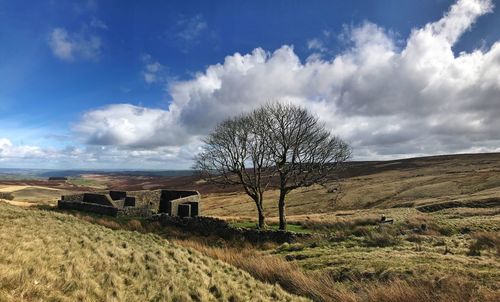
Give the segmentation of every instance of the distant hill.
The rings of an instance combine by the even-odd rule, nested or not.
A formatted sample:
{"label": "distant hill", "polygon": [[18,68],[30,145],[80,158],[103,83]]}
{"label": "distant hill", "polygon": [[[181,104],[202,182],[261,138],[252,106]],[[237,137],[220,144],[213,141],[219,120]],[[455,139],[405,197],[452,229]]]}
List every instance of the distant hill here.
{"label": "distant hill", "polygon": [[[287,204],[287,211],[289,215],[328,213],[335,211],[373,208],[414,207],[452,201],[481,201],[490,198],[500,198],[500,153],[485,153],[481,154],[466,154],[435,156],[385,161],[361,162],[351,162],[342,174],[342,180],[338,183],[332,182],[324,187],[320,186],[299,189],[289,194]],[[216,193],[203,196],[203,212],[209,215],[226,216],[252,216],[256,215],[253,203],[241,192],[235,193],[221,187],[219,192],[214,189],[207,191]],[[269,216],[276,216],[278,192],[271,190],[266,194],[265,207]],[[207,184],[200,184],[201,189]],[[192,187],[197,187],[195,182]]]}
{"label": "distant hill", "polygon": [[86,174],[112,175],[133,176],[152,176],[159,177],[182,176],[189,176],[195,173],[191,170],[62,170],[40,169],[26,169],[0,168],[0,180],[7,180],[30,179],[36,179],[54,177],[74,177]]}

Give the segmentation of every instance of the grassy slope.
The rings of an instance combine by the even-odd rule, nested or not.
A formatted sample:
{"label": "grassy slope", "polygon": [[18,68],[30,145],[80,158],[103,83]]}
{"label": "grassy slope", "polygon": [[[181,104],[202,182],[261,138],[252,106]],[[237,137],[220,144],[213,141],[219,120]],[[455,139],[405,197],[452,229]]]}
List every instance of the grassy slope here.
{"label": "grassy slope", "polygon": [[289,295],[278,287],[265,284],[257,281],[241,270],[169,242],[156,235],[148,235],[127,231],[114,231],[98,225],[91,224],[69,215],[37,210],[23,209],[0,202],[0,301],[35,301],[39,300],[64,301],[212,301],[220,300],[239,301],[267,301],[271,300],[292,301],[301,299]]}
{"label": "grassy slope", "polygon": [[[376,163],[367,163],[355,169],[355,176],[347,177],[341,184],[342,192],[338,199],[336,193],[328,193],[327,189],[333,185],[324,187],[316,186],[296,190],[291,192],[287,198],[287,212],[289,216],[306,214],[329,213],[342,210],[377,208],[387,208],[405,204],[409,206],[453,200],[475,200],[490,197],[500,197],[500,153],[492,154],[457,155],[411,159]],[[243,193],[217,193],[203,196],[202,210],[204,214],[219,216],[239,216],[256,217],[255,206]],[[271,191],[266,193],[265,207],[268,217],[277,216],[277,205],[278,191]]]}
{"label": "grassy slope", "polygon": [[[480,256],[468,255],[478,233],[487,232],[491,237],[500,232],[500,208],[457,208],[428,213],[417,212],[414,206],[454,200],[469,201],[500,196],[500,154],[480,154],[425,158],[368,164],[342,183],[343,194],[335,201],[334,193],[328,193],[327,189],[319,186],[301,189],[291,193],[288,198],[287,210],[289,222],[302,231],[321,232],[327,238],[318,241],[283,245],[266,252],[280,257],[300,266],[306,271],[327,275],[344,285],[351,287],[359,286],[353,280],[360,280],[365,284],[373,284],[377,288],[383,288],[384,282],[392,280],[405,280],[420,282],[448,279],[458,275],[467,285],[459,286],[474,294],[471,298],[460,297],[454,300],[474,300],[473,296],[483,289],[492,291],[494,298],[500,295],[500,260],[498,235],[493,247],[482,251]],[[251,225],[250,220],[255,224],[255,206],[242,193],[220,193],[203,196],[203,214],[219,216],[231,220],[237,225]],[[277,224],[276,191],[267,192],[266,209],[269,223]],[[395,224],[380,228],[376,222],[382,214],[395,220]],[[446,295],[447,288],[436,287],[435,293]],[[413,232],[424,223],[429,229],[424,232]],[[437,297],[429,297],[425,301],[434,301]],[[362,222],[370,219],[375,222],[365,224]],[[392,208],[404,204],[404,208]],[[448,299],[439,296],[444,302]],[[358,299],[366,300],[366,296]]]}
{"label": "grassy slope", "polygon": [[[359,278],[372,280],[390,280],[396,278],[408,280],[432,280],[449,276],[461,276],[476,283],[497,290],[500,279],[500,266],[498,250],[499,246],[483,251],[481,256],[468,256],[469,248],[474,240],[473,234],[483,232],[494,234],[500,232],[500,217],[495,209],[453,209],[432,213],[421,213],[413,209],[393,209],[389,210],[366,210],[353,212],[347,216],[326,218],[322,216],[296,221],[305,227],[315,229],[326,234],[329,239],[312,244],[302,243],[281,246],[272,252],[292,260],[307,270],[327,272],[337,280]],[[383,213],[397,221],[392,225],[381,226],[366,221],[377,218]],[[423,232],[411,231],[424,223],[428,229]],[[466,230],[471,233],[462,234]]]}

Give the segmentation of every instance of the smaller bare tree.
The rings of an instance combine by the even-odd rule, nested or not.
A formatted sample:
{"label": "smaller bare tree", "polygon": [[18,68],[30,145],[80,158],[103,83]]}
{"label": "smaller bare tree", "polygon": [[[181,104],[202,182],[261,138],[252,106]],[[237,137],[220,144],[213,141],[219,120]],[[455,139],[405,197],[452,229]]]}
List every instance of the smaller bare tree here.
{"label": "smaller bare tree", "polygon": [[265,139],[269,156],[273,167],[278,178],[279,198],[278,203],[280,224],[279,229],[286,230],[286,195],[291,191],[300,187],[306,187],[315,184],[322,184],[327,181],[332,180],[342,165],[351,155],[351,149],[347,143],[330,133],[317,117],[311,114],[304,108],[290,104],[276,103],[271,103],[253,112],[253,116],[258,120],[257,124],[265,130]]}
{"label": "smaller bare tree", "polygon": [[240,185],[248,196],[255,202],[258,214],[258,224],[259,228],[265,228],[265,217],[263,201],[263,194],[269,184],[271,177],[268,166],[268,155],[264,138],[262,134],[262,130],[249,115],[243,116],[244,115],[227,120],[217,125],[215,129],[204,141],[205,144],[202,151],[195,159],[194,169],[200,172],[202,178],[211,183],[223,185]]}

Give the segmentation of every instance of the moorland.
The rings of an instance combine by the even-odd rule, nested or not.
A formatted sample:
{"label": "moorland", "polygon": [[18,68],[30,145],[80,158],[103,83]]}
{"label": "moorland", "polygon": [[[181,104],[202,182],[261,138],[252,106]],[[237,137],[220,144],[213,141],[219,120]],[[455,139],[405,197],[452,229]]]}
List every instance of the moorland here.
{"label": "moorland", "polygon": [[[500,294],[500,153],[439,156],[375,162],[350,162],[338,181],[299,189],[290,193],[286,204],[290,231],[312,234],[309,239],[290,243],[229,241],[217,237],[188,234],[180,228],[166,227],[138,218],[116,218],[82,213],[57,211],[53,207],[61,194],[108,189],[143,190],[162,188],[196,189],[202,193],[202,215],[222,218],[236,227],[256,228],[256,207],[237,186],[219,187],[202,181],[195,175],[128,175],[121,173],[84,173],[73,175],[66,181],[50,181],[38,178],[0,180],[1,232],[3,251],[0,255],[0,301],[33,301],[51,299],[55,301],[87,300],[228,301],[268,300],[365,301],[499,301]],[[266,193],[264,206],[269,228],[277,228],[277,191],[271,189]],[[380,224],[382,215],[394,223]]]}

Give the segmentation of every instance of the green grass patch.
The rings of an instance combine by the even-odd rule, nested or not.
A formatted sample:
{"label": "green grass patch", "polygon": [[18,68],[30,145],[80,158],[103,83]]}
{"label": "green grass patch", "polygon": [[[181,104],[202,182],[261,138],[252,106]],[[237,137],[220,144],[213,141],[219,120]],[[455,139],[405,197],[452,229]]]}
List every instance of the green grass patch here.
{"label": "green grass patch", "polygon": [[94,180],[77,177],[79,178],[69,178],[67,182],[74,185],[79,186],[87,187],[100,188],[104,189],[107,188],[106,184],[102,182]]}
{"label": "green grass patch", "polygon": [[[308,229],[299,224],[287,224],[287,231],[289,231],[299,233],[311,233],[311,230]],[[259,227],[258,226],[255,222],[251,221],[244,221],[242,222],[234,222],[230,224],[235,227],[236,227],[252,229],[256,229]],[[277,224],[268,224],[266,229],[273,230],[279,230],[279,225]]]}

